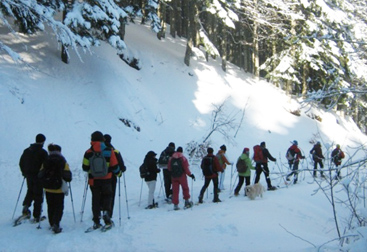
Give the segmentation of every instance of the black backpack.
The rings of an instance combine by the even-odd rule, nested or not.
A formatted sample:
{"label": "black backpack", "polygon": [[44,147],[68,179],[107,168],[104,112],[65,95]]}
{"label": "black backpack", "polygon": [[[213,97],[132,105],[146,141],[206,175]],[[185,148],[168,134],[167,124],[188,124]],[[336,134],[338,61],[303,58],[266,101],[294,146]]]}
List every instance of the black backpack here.
{"label": "black backpack", "polygon": [[44,173],[44,175],[42,179],[42,184],[43,188],[48,189],[58,189],[62,187],[63,171],[65,166],[65,162],[62,157],[54,155],[50,155],[46,160],[43,165]]}
{"label": "black backpack", "polygon": [[149,175],[148,168],[146,164],[144,163],[139,167],[140,177],[143,178],[144,178]]}
{"label": "black backpack", "polygon": [[171,155],[167,154],[165,150],[163,151],[162,151],[158,160],[158,164],[163,165],[161,164],[165,165],[168,164],[168,163],[170,156]]}
{"label": "black backpack", "polygon": [[90,171],[91,175],[95,178],[102,177],[106,176],[108,173],[108,168],[107,163],[104,156],[102,152],[99,152],[93,151],[93,155],[89,158],[90,167]]}
{"label": "black backpack", "polygon": [[177,178],[181,177],[184,171],[182,162],[182,158],[172,158],[171,161],[171,175],[173,178]]}
{"label": "black backpack", "polygon": [[213,158],[215,157],[210,157],[206,156],[205,158],[204,156],[202,163],[201,168],[204,176],[210,176],[214,174],[215,173],[213,169]]}

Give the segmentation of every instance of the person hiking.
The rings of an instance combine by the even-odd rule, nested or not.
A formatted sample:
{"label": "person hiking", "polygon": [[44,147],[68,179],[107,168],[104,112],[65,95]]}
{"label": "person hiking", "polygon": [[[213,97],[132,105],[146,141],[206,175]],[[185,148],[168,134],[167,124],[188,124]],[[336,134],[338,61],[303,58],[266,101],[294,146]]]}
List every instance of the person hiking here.
{"label": "person hiking", "polygon": [[221,202],[218,195],[218,172],[222,172],[224,170],[223,169],[220,165],[218,158],[213,154],[214,152],[213,148],[209,147],[207,150],[207,155],[202,159],[201,166],[202,171],[203,169],[203,174],[205,177],[205,181],[203,186],[200,192],[199,199],[199,203],[203,203],[203,197],[205,192],[211,181],[213,181],[213,189],[214,195],[213,202]]}
{"label": "person hiking", "polygon": [[[244,162],[245,170],[246,171],[238,171],[238,176],[239,180],[237,185],[234,191],[234,195],[237,196],[238,196],[244,181],[246,186],[250,185],[251,170],[255,170],[255,169],[252,164],[250,157],[249,159],[250,152],[249,148],[244,148],[243,152],[239,158],[238,157],[239,160],[238,161],[242,160]],[[246,188],[244,191],[244,195],[246,196]]]}
{"label": "person hiking", "polygon": [[325,159],[325,157],[323,155],[321,147],[321,143],[318,141],[313,147],[310,151],[310,154],[312,154],[312,157],[314,162],[314,166],[313,177],[316,178],[317,176],[316,171],[317,173],[317,167],[319,163],[320,169],[320,175],[322,178],[326,178],[325,177],[322,170],[324,166],[323,163],[323,159]]}
{"label": "person hiking", "polygon": [[43,189],[41,181],[38,177],[38,173],[43,163],[48,156],[47,152],[43,147],[46,137],[42,134],[37,134],[36,136],[35,143],[31,144],[30,147],[26,148],[20,158],[19,164],[22,175],[26,178],[27,186],[27,192],[25,197],[23,203],[22,215],[30,218],[32,212],[28,209],[34,201],[33,208],[33,222],[39,222],[41,217],[42,206],[43,200]]}
{"label": "person hiking", "polygon": [[189,168],[189,164],[187,158],[183,155],[183,151],[182,147],[178,147],[176,152],[174,152],[169,160],[167,168],[170,172],[172,177],[171,176],[172,186],[172,202],[174,205],[174,210],[179,210],[178,203],[179,205],[179,190],[180,190],[179,186],[181,185],[183,193],[183,197],[185,201],[185,208],[190,208],[193,204],[189,200],[190,196],[189,188],[186,175],[195,180],[195,176],[191,172]]}
{"label": "person hiking", "polygon": [[[104,229],[108,229],[112,227],[113,223],[110,218],[111,214],[112,190],[112,178],[114,174],[121,177],[121,173],[115,153],[112,148],[106,146],[104,142],[105,140],[101,131],[96,131],[91,134],[91,147],[85,151],[82,167],[83,171],[88,172],[88,183],[90,187],[92,196],[93,228],[94,229],[98,229],[102,227],[100,223],[101,215],[101,210],[103,213],[103,219],[105,224]],[[103,198],[103,205],[101,201]]]}
{"label": "person hiking", "polygon": [[224,182],[226,166],[228,165],[232,165],[234,163],[229,162],[225,153],[227,149],[225,145],[222,145],[221,147],[220,145],[220,149],[216,155],[220,164],[223,169],[223,171],[219,173],[219,179],[218,192],[220,192],[225,189],[224,186]]}
{"label": "person hiking", "polygon": [[341,164],[343,158],[344,160],[345,155],[343,151],[341,149],[339,144],[337,144],[335,149],[332,151],[331,155],[332,161],[333,161],[335,165],[337,170],[336,173],[335,179],[341,179],[340,169],[338,168]]}
{"label": "person hiking", "polygon": [[289,181],[291,176],[294,175],[293,183],[296,184],[298,180],[298,168],[300,160],[305,158],[306,157],[302,156],[300,149],[298,147],[298,143],[295,139],[292,143],[292,145],[288,148],[286,156],[288,161],[289,167],[292,171],[286,176],[286,180]]}
{"label": "person hiking", "polygon": [[154,201],[154,195],[156,186],[157,174],[161,171],[157,166],[157,160],[156,156],[157,154],[153,151],[149,151],[146,155],[143,163],[147,168],[147,174],[144,178],[149,190],[148,195],[148,205],[145,209],[152,209],[158,207],[158,203]]}
{"label": "person hiking", "polygon": [[170,172],[167,168],[168,163],[169,159],[175,151],[175,144],[171,141],[168,146],[162,151],[158,160],[158,162],[159,168],[163,170],[163,175],[165,191],[166,199],[165,199],[167,202],[171,202],[172,194],[172,187],[171,176]]}
{"label": "person hiking", "polygon": [[[120,175],[126,171],[126,167],[125,165],[122,157],[120,151],[115,148],[111,143],[112,138],[109,134],[105,134],[104,137],[106,146],[112,148],[115,153],[118,163],[118,165],[120,169]],[[114,175],[111,180],[112,182],[112,197],[111,206],[110,217],[112,220],[113,214],[114,206],[116,191],[117,181],[118,176]]]}
{"label": "person hiking", "polygon": [[[61,229],[60,224],[63,214],[64,206],[64,201],[65,193],[62,188],[63,187],[62,183],[70,182],[72,179],[72,174],[70,171],[69,165],[61,153],[61,146],[54,144],[48,145],[49,156],[44,162],[37,176],[41,179],[49,179],[51,184],[50,189],[44,186],[45,190],[46,197],[48,218],[51,229],[54,233],[59,233],[63,230]],[[55,180],[52,180],[52,175],[57,172]],[[60,181],[61,178],[64,182]]]}
{"label": "person hiking", "polygon": [[[269,159],[274,162],[276,162],[276,158],[272,157],[272,155],[271,155],[266,147],[266,143],[265,142],[261,142],[260,144],[260,148],[256,148],[256,150],[254,150],[254,160],[256,163],[255,171],[256,170],[255,184],[259,182],[261,173],[264,172],[268,189],[268,191],[271,191],[276,190],[276,186],[272,186],[271,181],[269,176],[270,174],[268,166],[268,159]],[[256,158],[256,156],[259,156],[259,159]]]}

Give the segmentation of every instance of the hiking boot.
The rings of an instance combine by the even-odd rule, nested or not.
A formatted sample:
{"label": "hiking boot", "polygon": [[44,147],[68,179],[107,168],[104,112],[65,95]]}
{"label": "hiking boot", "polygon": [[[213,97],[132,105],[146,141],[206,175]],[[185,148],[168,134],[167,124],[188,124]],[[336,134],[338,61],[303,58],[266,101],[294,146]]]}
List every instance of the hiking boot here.
{"label": "hiking boot", "polygon": [[274,186],[270,186],[269,188],[268,186],[268,191],[275,191],[277,188]]}
{"label": "hiking boot", "polygon": [[22,212],[23,216],[27,216],[29,219],[31,215],[31,211],[27,208],[30,208],[26,205],[25,205],[22,210]]}
{"label": "hiking boot", "polygon": [[179,205],[174,205],[174,209],[173,207],[174,210],[178,210],[181,209],[177,206]]}
{"label": "hiking boot", "polygon": [[108,213],[108,211],[104,211],[103,214],[103,219],[106,225],[109,224],[111,224],[111,219]]}
{"label": "hiking boot", "polygon": [[201,204],[203,203],[203,198],[204,197],[200,196],[198,198],[198,203]]}
{"label": "hiking boot", "polygon": [[103,226],[99,223],[97,223],[95,222],[93,226],[94,231],[95,230],[100,228]]}
{"label": "hiking boot", "polygon": [[58,226],[60,225],[54,224],[52,227],[52,231],[56,234],[60,233],[62,230],[63,229]]}
{"label": "hiking boot", "polygon": [[188,208],[192,207],[193,203],[187,200],[185,200],[185,208]]}
{"label": "hiking boot", "polygon": [[213,202],[216,203],[222,202],[219,198],[217,199],[213,199]]}
{"label": "hiking boot", "polygon": [[238,196],[240,194],[238,192],[234,192],[234,196]]}
{"label": "hiking boot", "polygon": [[151,204],[152,205],[148,205],[145,209],[151,209],[155,208],[155,205]]}
{"label": "hiking boot", "polygon": [[288,177],[286,177],[286,181],[290,181],[290,178]]}

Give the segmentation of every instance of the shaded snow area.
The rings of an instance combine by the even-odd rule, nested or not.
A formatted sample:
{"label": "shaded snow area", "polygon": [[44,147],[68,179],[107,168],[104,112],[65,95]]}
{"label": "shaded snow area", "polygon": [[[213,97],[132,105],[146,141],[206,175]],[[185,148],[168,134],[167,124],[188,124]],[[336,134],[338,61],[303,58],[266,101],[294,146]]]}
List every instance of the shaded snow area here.
{"label": "shaded snow area", "polygon": [[[0,252],[27,251],[200,251],[293,251],[338,251],[337,235],[331,204],[319,188],[309,171],[302,171],[297,184],[286,187],[282,176],[289,172],[285,154],[292,140],[297,140],[306,159],[299,164],[301,170],[313,168],[309,153],[315,141],[321,141],[327,167],[330,162],[330,151],[339,143],[349,159],[358,160],[365,154],[354,150],[366,143],[367,139],[349,118],[312,108],[288,97],[276,87],[262,80],[257,80],[229,63],[226,74],[221,70],[220,62],[212,59],[207,63],[198,49],[191,61],[190,68],[183,64],[186,40],[173,39],[168,35],[161,41],[145,26],[130,24],[127,28],[125,43],[129,46],[125,54],[139,59],[140,71],[130,67],[119,58],[115,51],[106,45],[94,49],[93,55],[81,53],[83,63],[72,51],[70,65],[62,64],[55,40],[37,36],[21,37],[16,43],[22,57],[29,65],[16,65],[5,55],[0,55],[0,164],[2,172],[0,179]],[[158,177],[155,195],[159,208],[147,210],[148,187],[140,178],[138,168],[149,150],[159,153],[171,142],[184,148],[184,155],[188,157],[186,146],[192,141],[200,143],[211,132],[213,108],[223,104],[222,117],[234,119],[234,127],[224,130],[224,135],[217,131],[212,134],[210,140],[215,153],[223,143],[227,146],[227,158],[234,163],[246,147],[251,148],[264,140],[270,152],[278,161],[269,163],[272,183],[278,190],[265,192],[262,198],[251,200],[243,196],[243,189],[238,197],[230,197],[234,193],[230,189],[238,180],[234,165],[227,167],[224,184],[225,188],[220,194],[221,203],[213,203],[212,184],[204,197],[204,203],[187,210],[172,211],[173,205],[165,203],[162,183],[162,174]],[[46,135],[45,148],[50,142],[60,145],[73,173],[72,194],[66,197],[61,233],[56,235],[49,230],[48,221],[41,222],[41,229],[28,222],[12,228],[12,216],[20,192],[20,197],[15,216],[20,215],[26,186],[20,191],[23,178],[17,165],[23,150],[31,144],[38,133]],[[81,217],[86,174],[81,169],[83,154],[90,146],[90,135],[97,129],[112,136],[112,143],[121,153],[127,167],[116,196],[114,214],[115,227],[104,233],[98,231],[83,233],[92,223],[91,194],[88,188],[82,222]],[[196,203],[204,181],[198,164],[190,159],[190,168],[196,177],[196,182],[188,178],[192,200]],[[347,225],[349,210],[341,205],[336,208],[342,232]],[[359,241],[348,247],[351,251],[366,251],[366,241]],[[335,186],[335,193],[342,193],[342,182]],[[0,31],[1,40],[7,40],[6,33]],[[43,204],[43,214],[47,215],[47,205]],[[367,230],[359,229],[360,233],[367,237]],[[300,117],[289,113],[299,110]],[[261,175],[261,183],[266,186],[264,175]],[[180,208],[184,206],[180,192]],[[310,117],[322,117],[321,122]],[[252,170],[251,184],[255,174]]]}

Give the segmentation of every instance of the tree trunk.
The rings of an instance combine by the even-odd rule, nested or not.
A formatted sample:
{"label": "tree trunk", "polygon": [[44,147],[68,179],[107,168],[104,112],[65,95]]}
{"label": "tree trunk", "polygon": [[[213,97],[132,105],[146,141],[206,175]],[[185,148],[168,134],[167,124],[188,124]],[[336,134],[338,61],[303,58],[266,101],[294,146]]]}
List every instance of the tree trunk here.
{"label": "tree trunk", "polygon": [[189,21],[188,36],[186,50],[184,59],[184,63],[188,66],[190,65],[190,60],[192,53],[192,47],[195,46],[195,36],[197,36],[197,23],[195,19],[196,15],[198,15],[197,1],[195,0],[191,1],[190,0],[189,13]]}
{"label": "tree trunk", "polygon": [[159,4],[158,13],[161,20],[161,30],[157,33],[157,37],[160,41],[163,38],[165,38],[166,28],[166,5],[161,3]]}
{"label": "tree trunk", "polygon": [[[70,61],[70,59],[67,47],[66,47],[63,45],[62,44],[61,51],[61,58],[62,62],[66,63],[67,65]],[[64,24],[65,17],[66,19],[67,12],[69,8],[73,2],[72,0],[64,0],[65,8],[63,11],[62,16],[62,21]]]}
{"label": "tree trunk", "polygon": [[[260,76],[259,65],[259,42],[258,35],[259,37],[258,31],[258,27],[257,16],[258,15],[254,14],[255,15],[253,27],[253,42],[252,40],[253,48],[253,58],[252,56],[253,64],[253,72],[256,78]],[[257,0],[254,0],[255,9],[259,9],[257,7]]]}
{"label": "tree trunk", "polygon": [[172,3],[172,5],[170,11],[170,34],[174,39],[176,36],[176,23],[177,7],[177,1],[179,0],[173,0]]}

